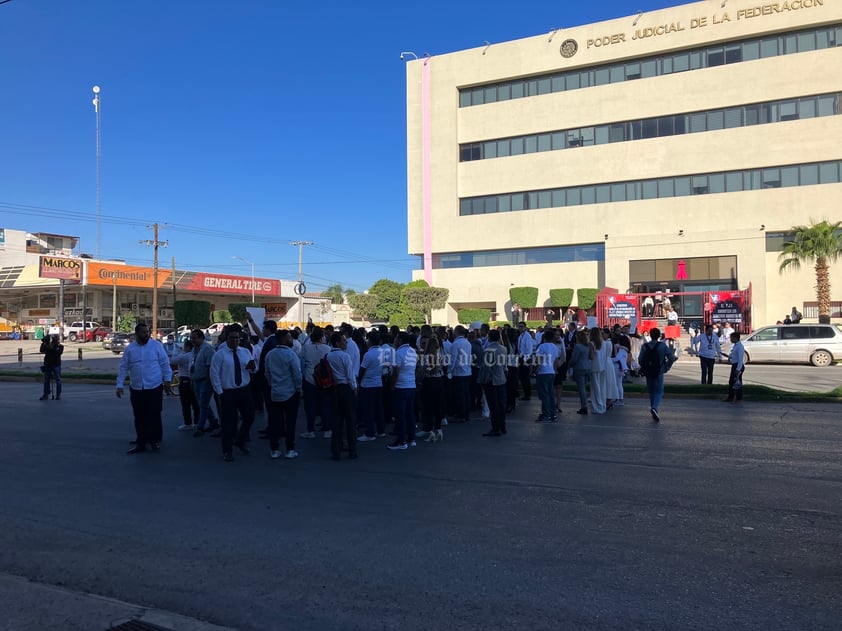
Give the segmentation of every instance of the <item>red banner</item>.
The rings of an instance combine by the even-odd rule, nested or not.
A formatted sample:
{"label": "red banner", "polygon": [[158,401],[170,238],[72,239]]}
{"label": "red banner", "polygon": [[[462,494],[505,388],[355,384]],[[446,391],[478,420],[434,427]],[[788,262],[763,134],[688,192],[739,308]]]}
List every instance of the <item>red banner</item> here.
{"label": "red banner", "polygon": [[278,280],[246,277],[204,273],[197,272],[192,280],[186,285],[179,283],[177,289],[182,290],[220,294],[234,294],[251,295],[253,290],[255,295],[276,297],[280,295],[280,281]]}

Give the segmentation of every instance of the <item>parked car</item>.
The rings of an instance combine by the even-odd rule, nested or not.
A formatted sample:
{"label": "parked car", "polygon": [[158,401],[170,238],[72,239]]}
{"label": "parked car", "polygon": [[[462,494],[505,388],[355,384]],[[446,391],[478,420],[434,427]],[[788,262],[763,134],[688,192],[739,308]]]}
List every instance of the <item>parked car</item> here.
{"label": "parked car", "polygon": [[[83,329],[83,324],[82,320],[77,322],[73,322],[68,326],[64,326],[64,337],[74,342],[81,338],[81,336]],[[84,329],[95,329],[101,327],[100,323],[92,321],[88,321],[84,323]]]}
{"label": "parked car", "polygon": [[102,347],[105,349],[110,349],[114,337],[119,332],[111,331],[104,336],[102,340]]}
{"label": "parked car", "polygon": [[[102,342],[106,335],[112,332],[112,328],[100,326],[92,329],[88,328],[85,332],[86,337],[86,341]],[[78,336],[81,337],[81,332]]]}
{"label": "parked car", "polygon": [[212,323],[205,331],[206,337],[211,337],[218,336],[224,327],[229,325],[233,323]]}
{"label": "parked car", "polygon": [[171,328],[160,328],[156,334],[156,338],[160,341],[164,341],[166,337],[170,335],[175,333],[175,329]]}
{"label": "parked car", "polygon": [[763,327],[754,332],[743,341],[746,353],[746,362],[810,363],[815,366],[824,367],[842,359],[842,329],[839,325],[815,324],[795,324],[791,325],[779,325]]}
{"label": "parked car", "polygon": [[131,344],[135,339],[135,333],[122,333],[118,332],[113,335],[110,346],[110,350],[115,354],[121,354],[129,344]]}

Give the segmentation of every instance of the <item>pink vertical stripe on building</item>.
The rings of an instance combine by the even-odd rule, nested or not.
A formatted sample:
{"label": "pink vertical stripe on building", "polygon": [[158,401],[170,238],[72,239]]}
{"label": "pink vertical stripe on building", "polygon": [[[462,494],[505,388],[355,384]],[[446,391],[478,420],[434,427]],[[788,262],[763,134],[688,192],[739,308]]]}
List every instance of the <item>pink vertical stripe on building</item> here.
{"label": "pink vertical stripe on building", "polygon": [[430,133],[431,127],[429,58],[424,60],[421,71],[421,124],[422,146],[422,182],[423,226],[423,257],[424,279],[432,286],[432,253],[431,198],[431,142]]}

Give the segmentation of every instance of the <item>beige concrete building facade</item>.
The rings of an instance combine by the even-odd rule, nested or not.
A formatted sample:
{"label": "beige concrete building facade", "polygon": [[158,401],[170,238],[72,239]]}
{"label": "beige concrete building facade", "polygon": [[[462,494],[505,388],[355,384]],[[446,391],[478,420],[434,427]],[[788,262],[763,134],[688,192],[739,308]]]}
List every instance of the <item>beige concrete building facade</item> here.
{"label": "beige concrete building facade", "polygon": [[[709,0],[408,62],[407,67],[408,220],[409,251],[424,260],[417,277],[450,290],[449,307],[433,316],[436,321],[455,322],[459,307],[488,307],[501,320],[511,319],[510,286],[538,286],[540,306],[549,306],[549,289],[614,287],[622,291],[713,291],[753,287],[753,325],[775,323],[795,305],[809,318],[813,314],[815,275],[810,267],[783,275],[778,272],[779,249],[793,225],[842,219],[842,3],[837,0],[793,0],[783,2]],[[831,269],[834,302],[842,299],[842,264]],[[700,305],[688,304],[683,317],[695,317]]]}

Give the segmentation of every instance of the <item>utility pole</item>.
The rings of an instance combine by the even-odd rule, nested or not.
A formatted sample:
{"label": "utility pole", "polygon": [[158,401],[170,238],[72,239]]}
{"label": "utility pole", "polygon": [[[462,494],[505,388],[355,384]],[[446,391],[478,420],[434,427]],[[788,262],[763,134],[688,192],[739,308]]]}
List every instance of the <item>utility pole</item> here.
{"label": "utility pole", "polygon": [[[153,240],[142,240],[138,243],[153,247],[154,252],[153,265],[153,298],[151,336],[157,335],[158,303],[158,251],[159,247],[167,247],[168,241],[159,241],[158,237],[159,225],[157,223],[147,227],[153,230]],[[166,225],[160,227],[166,228]]]}
{"label": "utility pole", "polygon": [[117,300],[117,272],[113,270],[112,275],[112,321],[111,325],[114,332],[118,331]]}
{"label": "utility pole", "polygon": [[299,326],[304,327],[303,313],[304,305],[304,298],[305,288],[303,282],[303,247],[306,246],[313,245],[313,242],[309,241],[290,241],[289,245],[299,247],[299,257],[298,284],[296,287],[296,291],[298,294],[298,318]]}
{"label": "utility pole", "polygon": [[97,261],[100,259],[101,231],[101,136],[100,113],[100,87],[95,85],[92,89],[94,96],[92,102],[95,108],[96,128],[96,247],[95,252]]}

